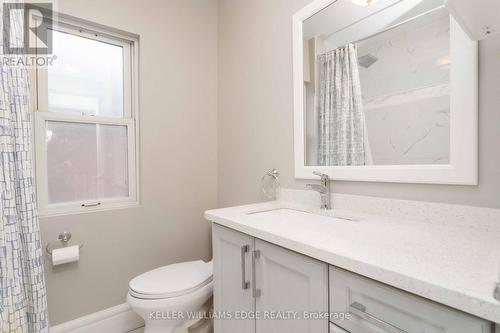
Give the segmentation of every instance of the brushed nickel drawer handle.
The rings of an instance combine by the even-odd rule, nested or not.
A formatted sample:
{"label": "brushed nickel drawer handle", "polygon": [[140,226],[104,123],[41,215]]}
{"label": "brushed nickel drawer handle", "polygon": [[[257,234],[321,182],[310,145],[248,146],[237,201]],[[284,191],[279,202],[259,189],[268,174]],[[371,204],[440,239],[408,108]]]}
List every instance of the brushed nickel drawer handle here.
{"label": "brushed nickel drawer handle", "polygon": [[357,302],[353,302],[349,307],[349,312],[358,317],[382,329],[387,331],[389,333],[409,333],[406,331],[401,329],[374,316],[370,314],[366,311],[366,307],[362,304]]}
{"label": "brushed nickel drawer handle", "polygon": [[256,287],[256,261],[260,256],[260,251],[258,250],[254,250],[252,253],[252,283],[251,281],[252,289],[252,294],[254,298],[257,298],[261,296],[261,290]]}
{"label": "brushed nickel drawer handle", "polygon": [[241,277],[242,289],[245,290],[249,288],[250,282],[246,281],[246,255],[249,251],[250,247],[249,245],[245,245],[241,247]]}

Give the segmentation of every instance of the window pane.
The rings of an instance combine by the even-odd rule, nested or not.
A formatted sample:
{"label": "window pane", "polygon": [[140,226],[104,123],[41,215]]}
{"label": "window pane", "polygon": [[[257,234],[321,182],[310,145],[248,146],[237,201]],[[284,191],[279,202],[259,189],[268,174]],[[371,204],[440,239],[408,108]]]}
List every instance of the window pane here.
{"label": "window pane", "polygon": [[49,111],[114,117],[123,117],[124,113],[123,100],[123,48],[121,47],[53,30],[54,55],[57,57],[52,66],[48,66],[48,104]]}
{"label": "window pane", "polygon": [[120,198],[129,196],[128,171],[128,149],[127,126],[109,125],[102,125],[79,123],[48,121],[46,134],[47,152],[48,200],[49,204],[69,202],[96,200],[104,198]]}

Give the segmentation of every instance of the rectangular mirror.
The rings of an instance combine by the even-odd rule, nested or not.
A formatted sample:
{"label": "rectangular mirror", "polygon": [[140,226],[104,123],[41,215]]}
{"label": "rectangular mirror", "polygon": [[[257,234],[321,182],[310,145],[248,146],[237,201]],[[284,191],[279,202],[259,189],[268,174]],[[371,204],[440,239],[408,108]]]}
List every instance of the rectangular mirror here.
{"label": "rectangular mirror", "polygon": [[294,15],[295,170],[297,178],[313,178],[312,171],[320,171],[329,175],[332,179],[366,181],[455,184],[477,184],[477,46],[459,26],[442,0],[317,0]]}

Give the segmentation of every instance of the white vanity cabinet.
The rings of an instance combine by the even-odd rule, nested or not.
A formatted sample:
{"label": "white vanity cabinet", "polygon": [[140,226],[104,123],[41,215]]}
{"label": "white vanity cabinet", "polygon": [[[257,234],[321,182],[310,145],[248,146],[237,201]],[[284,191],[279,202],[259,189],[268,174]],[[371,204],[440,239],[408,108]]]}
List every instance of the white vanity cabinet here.
{"label": "white vanity cabinet", "polygon": [[[215,318],[214,323],[214,328],[215,332],[222,333],[241,332],[239,333],[255,333],[255,319],[232,318],[237,313],[245,314],[254,310],[255,304],[250,287],[250,282],[251,266],[250,257],[254,250],[254,238],[238,232],[213,224],[213,243],[214,273],[214,305],[215,315],[220,315],[221,319]],[[232,313],[226,313],[228,311]]]}
{"label": "white vanity cabinet", "polygon": [[256,323],[256,332],[297,333],[305,333],[328,332],[328,318],[323,316],[324,320],[320,318],[304,319],[305,315],[328,314],[328,297],[324,297],[328,290],[328,268],[327,264],[261,240],[255,239],[255,248],[259,256],[255,264],[256,279],[255,284],[261,290],[256,298],[256,312],[263,314],[269,314],[286,317],[292,314],[297,317],[286,320],[260,319]]}
{"label": "white vanity cabinet", "polygon": [[[215,320],[215,333],[406,333],[500,333],[491,322],[468,314],[348,271],[336,267],[312,258],[214,223],[213,228],[214,268],[214,303],[217,316],[227,316]],[[323,315],[319,320],[314,314]]]}
{"label": "white vanity cabinet", "polygon": [[344,270],[334,267],[330,267],[330,312],[335,313],[348,313],[349,317],[343,320],[333,320],[333,323],[351,333],[464,333],[492,333],[492,323],[408,293]]}
{"label": "white vanity cabinet", "polygon": [[328,333],[328,318],[321,319],[304,317],[304,313],[309,314],[328,314],[328,265],[324,263],[218,225],[213,223],[214,271],[214,307],[217,315],[222,315],[243,317],[255,314],[256,318],[245,319],[239,318],[230,320],[226,318],[216,319],[214,325],[215,333],[270,333]]}

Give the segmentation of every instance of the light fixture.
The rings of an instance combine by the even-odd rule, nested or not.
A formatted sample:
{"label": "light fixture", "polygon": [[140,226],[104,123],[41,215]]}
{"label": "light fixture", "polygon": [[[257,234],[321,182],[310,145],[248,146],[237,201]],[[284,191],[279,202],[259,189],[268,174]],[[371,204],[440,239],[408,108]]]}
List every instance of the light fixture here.
{"label": "light fixture", "polygon": [[436,64],[440,67],[449,67],[450,63],[451,63],[451,59],[449,55],[445,55],[437,59]]}
{"label": "light fixture", "polygon": [[351,0],[351,2],[357,5],[362,6],[368,6],[373,4],[379,0]]}

